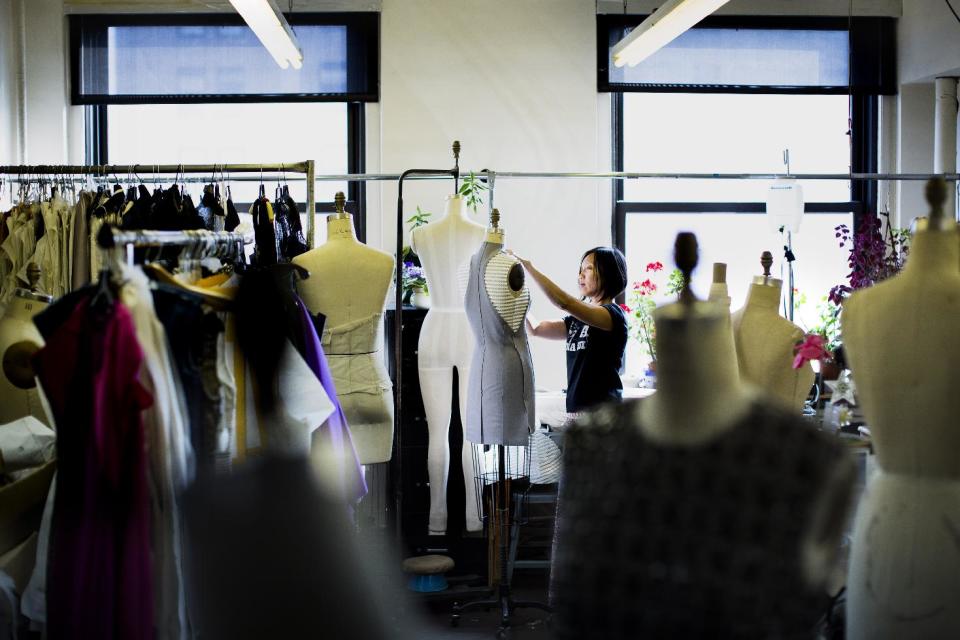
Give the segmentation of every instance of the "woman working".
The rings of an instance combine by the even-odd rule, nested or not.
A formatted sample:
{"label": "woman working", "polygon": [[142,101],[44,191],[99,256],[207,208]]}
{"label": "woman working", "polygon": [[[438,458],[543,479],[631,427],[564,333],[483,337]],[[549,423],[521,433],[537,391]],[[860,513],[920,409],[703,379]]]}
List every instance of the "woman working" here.
{"label": "woman working", "polygon": [[580,299],[569,294],[534,267],[530,261],[514,254],[553,304],[568,314],[562,319],[537,322],[527,315],[527,328],[532,335],[549,339],[566,339],[567,365],[567,385],[566,408],[569,413],[581,411],[604,402],[619,402],[622,398],[622,384],[619,376],[627,340],[627,323],[625,313],[613,299],[625,290],[627,279],[625,257],[615,247],[596,247],[586,252],[581,259],[578,278]]}

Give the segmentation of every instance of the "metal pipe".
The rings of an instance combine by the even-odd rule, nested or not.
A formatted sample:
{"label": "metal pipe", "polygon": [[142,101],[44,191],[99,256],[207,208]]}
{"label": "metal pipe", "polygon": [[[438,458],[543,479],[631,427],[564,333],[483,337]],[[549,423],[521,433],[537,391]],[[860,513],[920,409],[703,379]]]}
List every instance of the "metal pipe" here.
{"label": "metal pipe", "polygon": [[303,161],[290,164],[176,164],[146,165],[142,164],[112,165],[0,165],[0,173],[11,174],[46,174],[50,175],[65,174],[101,175],[106,176],[117,174],[135,173],[141,171],[152,174],[189,173],[213,173],[223,171],[234,173],[254,173],[271,172],[282,173],[288,171],[306,174],[310,161]]}
{"label": "metal pipe", "polygon": [[[936,173],[951,173],[957,170],[957,145],[958,81],[956,77],[938,77],[935,81],[936,100],[935,107],[934,158],[933,168]],[[956,217],[955,189],[947,189],[947,196],[944,205],[944,210],[947,216]]]}
{"label": "metal pipe", "polygon": [[[626,172],[505,172],[495,171],[496,178],[589,178],[632,179],[716,179],[739,180],[747,179],[770,180],[781,178],[794,178],[800,180],[882,180],[925,181],[938,176],[947,181],[960,181],[960,174],[954,173],[900,174],[896,173],[808,174],[755,174],[743,173],[731,174],[709,173],[648,173]],[[402,174],[324,174],[315,176],[316,181],[387,181],[398,180]],[[422,175],[413,175],[406,178],[416,180],[429,180],[444,176]],[[478,176],[493,172],[482,170],[473,172]]]}
{"label": "metal pipe", "polygon": [[315,160],[308,160],[306,169],[307,209],[307,227],[306,231],[307,235],[307,244],[308,248],[312,249],[314,245],[315,223],[315,215],[316,211],[315,200]]}

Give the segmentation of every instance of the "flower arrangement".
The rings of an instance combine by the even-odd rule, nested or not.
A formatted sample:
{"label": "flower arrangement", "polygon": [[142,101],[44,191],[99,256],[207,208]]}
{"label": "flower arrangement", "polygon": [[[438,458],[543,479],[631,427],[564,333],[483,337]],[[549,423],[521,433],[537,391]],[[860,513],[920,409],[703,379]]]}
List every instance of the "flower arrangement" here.
{"label": "flower arrangement", "polygon": [[[829,302],[840,308],[845,300],[854,290],[868,287],[897,274],[902,270],[909,252],[910,235],[908,230],[892,228],[888,221],[881,231],[880,216],[865,216],[864,222],[855,234],[847,225],[840,225],[835,228],[840,247],[850,246],[848,264],[851,268],[847,284],[839,284],[831,289],[828,296]],[[881,216],[889,217],[884,212]]]}
{"label": "flower arrangement", "polygon": [[[628,305],[623,305],[624,310],[632,319],[630,326],[630,334],[644,347],[652,362],[656,362],[656,330],[653,317],[653,313],[657,306],[654,296],[662,286],[657,281],[662,278],[664,267],[660,261],[647,263],[645,270],[645,279],[634,283],[629,295]],[[668,276],[664,290],[669,294],[676,295],[683,289],[683,275],[678,269],[674,269]]]}
{"label": "flower arrangement", "polygon": [[429,292],[423,269],[412,261],[405,261],[403,264],[402,277],[402,284],[404,295],[404,300],[408,301],[412,294],[418,291],[428,294]]}

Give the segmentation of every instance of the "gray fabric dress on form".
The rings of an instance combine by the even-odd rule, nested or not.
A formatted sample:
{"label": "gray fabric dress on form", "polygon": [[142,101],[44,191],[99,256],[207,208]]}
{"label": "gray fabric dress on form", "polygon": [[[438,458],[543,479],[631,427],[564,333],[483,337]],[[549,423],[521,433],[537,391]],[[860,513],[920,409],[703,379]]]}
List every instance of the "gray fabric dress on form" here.
{"label": "gray fabric dress on form", "polygon": [[[485,242],[471,259],[465,299],[466,314],[476,341],[470,373],[466,413],[466,439],[474,443],[512,445],[527,445],[529,434],[535,430],[535,412],[533,371],[524,318],[529,307],[529,291],[525,284],[519,293],[511,289],[508,280],[509,267],[517,260],[502,252],[502,245]],[[510,304],[501,306],[507,318],[496,307],[493,300],[511,300]],[[496,264],[487,266],[494,259]]]}

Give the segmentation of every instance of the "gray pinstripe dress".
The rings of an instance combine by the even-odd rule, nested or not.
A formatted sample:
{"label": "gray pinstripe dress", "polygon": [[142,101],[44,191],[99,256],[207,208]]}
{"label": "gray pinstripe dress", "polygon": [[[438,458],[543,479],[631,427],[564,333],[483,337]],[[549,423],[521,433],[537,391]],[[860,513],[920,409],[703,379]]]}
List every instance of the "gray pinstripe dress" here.
{"label": "gray pinstripe dress", "polygon": [[512,291],[508,281],[509,270],[518,260],[502,251],[502,245],[485,242],[471,259],[465,299],[466,314],[476,341],[470,373],[466,412],[466,439],[471,442],[486,444],[527,445],[529,435],[535,428],[534,376],[524,319],[530,303],[529,288],[525,285],[518,291]]}

